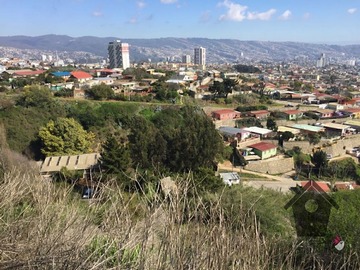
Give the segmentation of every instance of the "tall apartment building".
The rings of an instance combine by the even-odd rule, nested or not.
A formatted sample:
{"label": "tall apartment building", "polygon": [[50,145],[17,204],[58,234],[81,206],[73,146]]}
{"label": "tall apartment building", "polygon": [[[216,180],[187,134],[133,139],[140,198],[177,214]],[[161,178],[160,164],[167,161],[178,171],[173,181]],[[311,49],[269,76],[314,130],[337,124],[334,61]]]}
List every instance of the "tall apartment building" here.
{"label": "tall apartment building", "polygon": [[323,52],[318,60],[317,59],[316,65],[317,67],[322,68],[328,65],[328,60]]}
{"label": "tall apartment building", "polygon": [[191,56],[189,55],[183,55],[182,58],[182,63],[189,64],[191,63]]}
{"label": "tall apartment building", "polygon": [[129,44],[127,43],[123,43],[119,40],[116,40],[112,42],[109,42],[108,49],[108,55],[110,64],[110,68],[121,68],[125,69],[130,67],[129,50]]}
{"label": "tall apartment building", "polygon": [[194,49],[194,64],[204,66],[206,65],[206,49],[202,47],[199,47]]}

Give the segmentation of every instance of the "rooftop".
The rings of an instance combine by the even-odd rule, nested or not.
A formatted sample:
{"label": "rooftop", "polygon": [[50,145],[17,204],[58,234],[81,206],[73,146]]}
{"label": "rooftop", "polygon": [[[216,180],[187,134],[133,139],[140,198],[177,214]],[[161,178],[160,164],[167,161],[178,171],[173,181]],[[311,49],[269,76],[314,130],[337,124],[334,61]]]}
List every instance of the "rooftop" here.
{"label": "rooftop", "polygon": [[277,148],[277,146],[271,143],[265,142],[261,142],[251,145],[249,145],[249,147],[257,149],[261,151],[266,151],[272,149]]}
{"label": "rooftop", "polygon": [[302,111],[298,110],[285,110],[287,111],[284,111],[282,112],[289,115],[298,114],[304,113]]}
{"label": "rooftop", "polygon": [[233,113],[238,113],[238,112],[232,109],[222,109],[218,110],[212,112],[214,113],[220,114]]}
{"label": "rooftop", "polygon": [[74,71],[70,73],[72,74],[71,75],[77,79],[89,79],[93,77],[88,73],[83,71]]}
{"label": "rooftop", "polygon": [[235,135],[239,133],[243,133],[248,132],[250,131],[244,131],[246,130],[232,127],[225,126],[221,126],[219,129],[220,133],[222,133],[230,135]]}
{"label": "rooftop", "polygon": [[57,172],[61,170],[61,168],[65,167],[69,170],[81,170],[88,169],[97,164],[100,157],[100,154],[96,153],[89,153],[91,154],[86,154],[66,156],[57,156],[47,157],[44,161],[41,166],[40,172],[42,173],[53,172]]}
{"label": "rooftop", "polygon": [[331,123],[331,122],[329,123],[323,123],[322,126],[326,128],[337,129],[343,130],[349,128],[350,128],[350,126],[336,123]]}
{"label": "rooftop", "polygon": [[324,127],[320,126],[315,126],[304,124],[297,124],[290,126],[293,128],[309,131],[314,132],[320,132],[324,130]]}
{"label": "rooftop", "polygon": [[249,127],[243,128],[243,130],[248,131],[252,133],[261,134],[259,135],[264,135],[268,134],[272,132],[272,130],[264,128],[259,128],[261,127],[252,126],[254,127]]}

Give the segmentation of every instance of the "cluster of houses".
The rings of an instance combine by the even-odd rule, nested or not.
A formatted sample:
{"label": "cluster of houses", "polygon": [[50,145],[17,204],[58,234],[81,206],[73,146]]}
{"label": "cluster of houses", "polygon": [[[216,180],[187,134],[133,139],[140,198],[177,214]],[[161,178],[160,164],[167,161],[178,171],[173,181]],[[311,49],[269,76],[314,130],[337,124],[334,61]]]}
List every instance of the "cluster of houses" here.
{"label": "cluster of houses", "polygon": [[[305,111],[295,110],[286,110],[276,113],[282,117],[282,122],[286,124],[278,126],[276,132],[272,130],[255,126],[236,128],[236,120],[251,117],[261,120],[266,120],[271,114],[269,110],[252,111],[241,113],[232,109],[227,109],[215,110],[210,114],[226,143],[235,147],[240,155],[244,156],[247,161],[263,160],[273,157],[277,155],[277,145],[271,142],[266,141],[267,139],[276,138],[278,133],[291,132],[294,136],[293,140],[303,140],[311,134],[319,134],[319,137],[323,137],[335,139],[339,139],[356,134],[360,131],[360,119],[359,115],[355,113],[355,108],[351,108],[342,110],[347,116],[343,123],[339,123],[332,121],[311,124],[305,123],[299,123],[293,120],[301,120]],[[356,109],[360,112],[360,108]]]}

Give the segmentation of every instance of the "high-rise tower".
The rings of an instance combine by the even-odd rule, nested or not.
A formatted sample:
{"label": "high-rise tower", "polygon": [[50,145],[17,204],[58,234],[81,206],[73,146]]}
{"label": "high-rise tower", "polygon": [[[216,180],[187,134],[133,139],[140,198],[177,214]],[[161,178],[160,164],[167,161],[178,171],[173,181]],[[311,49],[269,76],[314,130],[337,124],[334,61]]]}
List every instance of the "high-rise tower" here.
{"label": "high-rise tower", "polygon": [[109,42],[108,49],[108,55],[110,64],[110,68],[121,68],[125,69],[130,67],[129,50],[129,44],[127,43],[123,43],[119,40],[115,40],[117,41]]}
{"label": "high-rise tower", "polygon": [[206,49],[202,47],[199,47],[194,49],[194,64],[196,65],[200,65],[204,67],[206,64]]}

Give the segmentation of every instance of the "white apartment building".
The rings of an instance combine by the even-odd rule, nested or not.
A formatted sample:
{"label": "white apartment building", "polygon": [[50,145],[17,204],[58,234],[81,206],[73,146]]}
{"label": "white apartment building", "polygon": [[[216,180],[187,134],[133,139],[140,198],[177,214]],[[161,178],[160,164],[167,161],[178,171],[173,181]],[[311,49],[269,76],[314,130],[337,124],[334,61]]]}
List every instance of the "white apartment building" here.
{"label": "white apartment building", "polygon": [[129,44],[127,43],[123,43],[119,40],[116,40],[112,42],[109,42],[108,49],[108,56],[109,58],[110,68],[120,68],[125,69],[130,67],[129,48]]}

